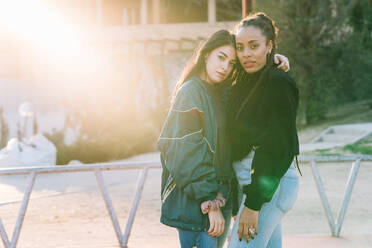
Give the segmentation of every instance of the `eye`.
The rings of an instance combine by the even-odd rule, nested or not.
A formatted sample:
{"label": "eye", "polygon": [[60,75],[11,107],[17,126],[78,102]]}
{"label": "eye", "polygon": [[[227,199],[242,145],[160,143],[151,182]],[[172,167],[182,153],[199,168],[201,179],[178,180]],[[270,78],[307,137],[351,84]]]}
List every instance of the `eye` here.
{"label": "eye", "polygon": [[237,51],[242,51],[243,49],[243,47],[242,46],[238,46],[236,47]]}
{"label": "eye", "polygon": [[249,47],[252,49],[255,49],[259,47],[259,45],[257,44],[253,44]]}
{"label": "eye", "polygon": [[225,60],[225,57],[221,55],[218,55],[218,57],[221,61]]}

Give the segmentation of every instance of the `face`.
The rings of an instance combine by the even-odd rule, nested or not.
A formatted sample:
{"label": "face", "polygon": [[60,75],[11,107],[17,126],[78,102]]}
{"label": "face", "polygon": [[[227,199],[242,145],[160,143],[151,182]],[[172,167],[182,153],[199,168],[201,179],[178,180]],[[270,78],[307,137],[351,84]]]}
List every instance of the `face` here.
{"label": "face", "polygon": [[236,62],[236,58],[235,49],[230,45],[226,45],[217,48],[210,52],[206,57],[206,81],[212,84],[219,83],[226,79],[234,68]]}
{"label": "face", "polygon": [[253,26],[249,26],[247,27],[243,27],[239,29],[236,35],[236,45],[237,55],[240,62],[243,67],[247,73],[253,73],[258,71],[264,67],[267,61],[267,54],[271,53],[272,47],[272,41],[267,42],[266,37],[262,33],[260,29]]}

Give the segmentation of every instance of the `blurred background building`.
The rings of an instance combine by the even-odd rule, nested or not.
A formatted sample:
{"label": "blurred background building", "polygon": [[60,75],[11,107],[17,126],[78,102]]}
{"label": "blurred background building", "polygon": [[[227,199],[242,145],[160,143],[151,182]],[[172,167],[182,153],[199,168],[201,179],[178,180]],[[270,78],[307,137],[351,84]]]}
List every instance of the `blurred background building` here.
{"label": "blurred background building", "polygon": [[[66,74],[71,74],[67,80],[76,79],[74,74],[66,64],[61,63],[59,50],[67,57],[77,56],[72,50],[90,49],[90,53],[96,53],[96,60],[101,54],[110,65],[133,50],[144,55],[148,53],[155,54],[186,53],[186,57],[206,36],[221,28],[231,28],[241,15],[241,1],[205,0],[200,1],[164,0],[51,0],[49,1],[13,1],[15,6],[2,2],[2,11],[9,11],[10,7],[18,13],[15,17],[20,25],[16,26],[16,30],[2,29],[0,33],[1,40],[0,47],[0,104],[4,109],[4,114],[10,123],[10,136],[16,136],[16,110],[21,101],[27,100],[33,102],[39,113],[38,117],[39,127],[42,131],[50,131],[54,128],[61,129],[64,117],[57,113],[61,112],[61,101],[66,99],[60,90],[55,90],[56,78],[66,77]],[[167,74],[172,75],[170,81],[178,74],[187,57],[176,63],[169,63],[172,67],[167,69]],[[70,47],[62,42],[74,41],[78,39],[80,47]],[[57,40],[63,44],[46,48]],[[23,35],[22,29],[29,29],[29,36]],[[67,31],[69,29],[75,30],[79,37]],[[42,46],[35,47],[35,43],[42,43]],[[65,63],[70,58],[63,58]],[[62,25],[55,20],[62,21]],[[80,66],[84,67],[84,61]]]}
{"label": "blurred background building", "polygon": [[[105,125],[114,125],[101,123],[103,119],[116,119],[118,124],[130,115],[132,123],[144,123],[152,130],[152,140],[154,140],[163,120],[169,100],[170,92],[177,77],[194,49],[209,35],[219,29],[231,29],[241,17],[243,1],[208,0],[31,0],[1,1],[0,7],[0,105],[3,109],[1,118],[6,127],[7,135],[1,135],[7,138],[17,137],[21,121],[17,113],[18,106],[25,101],[31,102],[35,109],[35,122],[40,133],[50,133],[53,143],[63,143],[72,144],[83,137],[88,138],[95,137]],[[105,139],[111,135],[118,129],[112,128]],[[159,107],[163,109],[159,115]],[[122,120],[114,116],[122,116]]]}
{"label": "blurred background building", "polygon": [[[155,39],[195,39],[206,36],[219,28],[231,28],[241,17],[242,0],[229,1],[223,0],[190,0],[186,1],[180,0],[51,0],[42,2],[46,10],[52,15],[57,15],[72,27],[80,29],[91,37],[91,42],[113,42],[128,41],[138,39],[146,40]],[[30,54],[25,53],[25,47],[3,32],[0,33],[2,40],[0,47],[0,76],[22,77],[29,74],[33,70],[37,70],[24,61],[25,56],[30,61]],[[38,17],[39,13],[32,8],[27,10],[28,14],[27,18]],[[31,4],[16,6],[21,14]]]}

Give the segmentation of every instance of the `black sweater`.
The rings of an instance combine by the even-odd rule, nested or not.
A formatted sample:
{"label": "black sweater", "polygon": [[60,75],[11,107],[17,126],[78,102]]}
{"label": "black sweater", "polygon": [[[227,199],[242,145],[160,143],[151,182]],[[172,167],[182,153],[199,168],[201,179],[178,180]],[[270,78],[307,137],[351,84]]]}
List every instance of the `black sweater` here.
{"label": "black sweater", "polygon": [[292,162],[295,155],[299,154],[299,148],[296,125],[296,115],[298,107],[299,93],[294,80],[286,73],[272,66],[252,75],[248,75],[238,78],[237,84],[232,91],[229,109],[230,117],[229,116],[231,135],[231,139],[233,150],[233,160],[242,160],[255,146],[256,150],[252,165],[252,184],[244,186],[243,191],[247,196],[245,204],[248,208],[255,210],[260,210],[263,203],[270,201],[276,190],[282,177],[288,169]]}

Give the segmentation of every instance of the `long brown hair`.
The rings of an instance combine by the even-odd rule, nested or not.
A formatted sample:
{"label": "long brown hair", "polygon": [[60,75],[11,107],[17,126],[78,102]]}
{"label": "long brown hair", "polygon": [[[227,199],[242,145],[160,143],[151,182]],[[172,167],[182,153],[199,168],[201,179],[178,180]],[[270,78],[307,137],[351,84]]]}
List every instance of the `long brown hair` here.
{"label": "long brown hair", "polygon": [[[211,35],[207,40],[203,42],[199,49],[194,53],[192,57],[186,65],[182,72],[180,77],[178,80],[172,95],[172,103],[178,91],[187,80],[194,76],[200,75],[201,73],[205,71],[206,66],[205,61],[205,57],[211,52],[219,47],[227,45],[231,45],[235,50],[235,40],[234,36],[229,31],[225,30],[219,30]],[[233,76],[235,73],[234,69],[230,74],[225,81],[225,83],[231,83],[233,80]]]}

